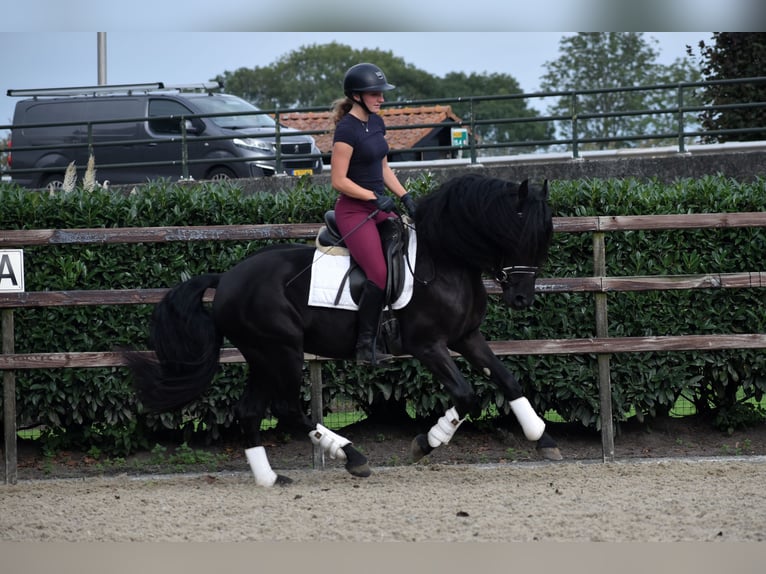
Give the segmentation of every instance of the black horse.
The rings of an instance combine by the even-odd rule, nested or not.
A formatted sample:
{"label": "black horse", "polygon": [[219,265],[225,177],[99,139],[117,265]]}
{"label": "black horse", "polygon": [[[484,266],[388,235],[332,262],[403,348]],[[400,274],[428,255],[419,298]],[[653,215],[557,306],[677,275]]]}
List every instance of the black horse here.
{"label": "black horse", "polygon": [[[174,287],[154,309],[149,343],[156,356],[127,353],[137,395],[146,408],[156,411],[176,409],[198,398],[209,387],[217,368],[224,337],[240,350],[249,365],[247,387],[236,408],[236,415],[249,443],[245,453],[259,485],[291,482],[271,469],[261,440],[260,428],[267,411],[284,423],[298,425],[333,458],[346,461],[345,468],[355,476],[368,476],[371,472],[366,458],[347,439],[321,425],[313,425],[301,406],[304,352],[340,359],[353,359],[356,336],[355,311],[309,306],[310,269],[316,248],[305,244],[282,244],[261,249],[225,273],[197,276]],[[561,459],[558,448],[523,394],[521,386],[490,349],[479,329],[487,307],[487,294],[481,275],[489,272],[500,285],[504,302],[516,310],[532,305],[536,273],[547,256],[553,230],[547,183],[540,187],[472,174],[450,179],[437,190],[419,199],[414,223],[418,238],[413,290],[409,304],[396,311],[403,353],[413,355],[439,379],[455,403],[427,432],[412,440],[413,461],[448,442],[466,415],[477,413],[476,395],[449,354],[452,349],[486,374],[502,390],[529,440],[534,440],[545,458]],[[203,295],[208,288],[216,288],[211,310],[203,304]]]}

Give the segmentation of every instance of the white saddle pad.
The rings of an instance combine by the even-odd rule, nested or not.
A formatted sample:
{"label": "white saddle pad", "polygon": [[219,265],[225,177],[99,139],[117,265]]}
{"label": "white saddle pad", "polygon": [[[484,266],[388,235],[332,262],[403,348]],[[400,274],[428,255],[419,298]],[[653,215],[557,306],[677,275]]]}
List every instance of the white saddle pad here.
{"label": "white saddle pad", "polygon": [[[354,301],[351,295],[349,281],[345,281],[340,299],[335,303],[341,283],[350,266],[350,257],[346,249],[333,248],[329,253],[316,249],[311,270],[311,278],[308,302],[309,306],[325,307],[350,310],[357,310],[358,306]],[[391,309],[400,309],[406,306],[411,299],[414,282],[413,271],[415,267],[417,242],[415,230],[410,228],[408,250],[409,264],[405,263],[403,291],[397,300],[391,304]]]}

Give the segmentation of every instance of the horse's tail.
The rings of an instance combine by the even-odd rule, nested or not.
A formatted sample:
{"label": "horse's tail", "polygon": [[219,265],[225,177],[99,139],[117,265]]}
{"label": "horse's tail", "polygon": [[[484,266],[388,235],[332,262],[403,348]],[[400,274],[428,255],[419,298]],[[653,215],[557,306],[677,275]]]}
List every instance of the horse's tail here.
{"label": "horse's tail", "polygon": [[223,337],[217,330],[210,311],[203,305],[203,296],[206,290],[217,286],[220,276],[216,274],[207,274],[190,279],[174,287],[156,306],[153,312],[150,333],[150,347],[154,349],[156,358],[134,352],[125,354],[128,364],[133,376],[133,386],[142,404],[151,411],[167,411],[179,408],[194,400],[208,388],[219,367],[218,363]]}

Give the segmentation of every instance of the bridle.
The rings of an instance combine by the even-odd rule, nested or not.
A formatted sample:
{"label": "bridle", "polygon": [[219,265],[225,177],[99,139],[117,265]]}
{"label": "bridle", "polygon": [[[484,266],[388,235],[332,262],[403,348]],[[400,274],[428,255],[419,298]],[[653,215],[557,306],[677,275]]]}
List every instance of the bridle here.
{"label": "bridle", "polygon": [[[537,266],[514,265],[510,266],[503,266],[503,259],[501,256],[497,269],[499,270],[495,272],[494,280],[504,289],[508,288],[514,276],[536,276],[539,269]],[[520,211],[518,213],[519,219],[524,216],[524,212]]]}
{"label": "bridle", "polygon": [[519,275],[528,276],[530,275],[535,276],[538,271],[538,267],[532,266],[515,265],[511,266],[500,267],[496,273],[494,279],[501,287],[506,288],[510,283],[514,275],[519,276]]}

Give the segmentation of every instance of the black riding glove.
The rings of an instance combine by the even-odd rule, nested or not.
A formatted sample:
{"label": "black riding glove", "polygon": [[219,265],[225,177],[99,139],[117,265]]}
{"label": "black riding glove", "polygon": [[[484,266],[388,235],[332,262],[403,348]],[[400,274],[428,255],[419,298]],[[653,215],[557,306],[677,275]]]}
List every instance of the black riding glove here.
{"label": "black riding glove", "polygon": [[410,194],[406,192],[400,199],[406,210],[409,216],[414,219],[416,211],[416,206],[414,201]]}
{"label": "black riding glove", "polygon": [[394,210],[395,206],[395,202],[390,196],[386,195],[378,195],[374,202],[379,210],[389,213]]}

